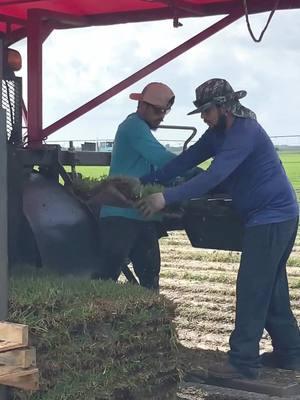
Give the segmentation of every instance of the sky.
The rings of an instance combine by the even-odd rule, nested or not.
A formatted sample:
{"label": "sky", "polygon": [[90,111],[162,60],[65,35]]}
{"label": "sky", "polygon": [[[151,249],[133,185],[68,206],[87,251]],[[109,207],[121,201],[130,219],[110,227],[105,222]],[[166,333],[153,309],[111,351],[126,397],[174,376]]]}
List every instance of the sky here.
{"label": "sky", "polygon": [[[235,90],[246,90],[248,94],[241,102],[256,113],[259,121],[270,136],[283,135],[287,138],[280,139],[280,143],[300,145],[300,138],[288,138],[287,136],[300,134],[299,117],[300,93],[300,10],[276,11],[261,43],[254,43],[247,29],[245,18],[242,18],[193,48],[70,124],[48,137],[48,141],[91,140],[113,139],[118,125],[132,112],[136,110],[136,102],[129,99],[129,93],[141,91],[146,84],[152,81],[164,82],[171,87],[176,96],[175,105],[165,119],[164,124],[195,126],[198,130],[197,138],[205,131],[206,127],[199,115],[187,116],[186,114],[194,108],[192,103],[195,98],[195,88],[208,79],[219,77],[227,79]],[[53,32],[44,44],[43,81],[43,126],[46,127],[151,62],[198,33],[222,17],[181,19],[183,26],[179,28],[173,28],[172,21],[126,24],[116,26],[85,28]],[[159,139],[165,141],[186,139],[190,133],[186,131],[173,131],[159,130],[156,134]],[[250,16],[250,21],[255,35],[258,37],[268,18],[268,13]],[[24,41],[15,46],[26,60],[26,45]],[[16,74],[24,77],[24,87],[26,87],[26,61],[22,69]]]}

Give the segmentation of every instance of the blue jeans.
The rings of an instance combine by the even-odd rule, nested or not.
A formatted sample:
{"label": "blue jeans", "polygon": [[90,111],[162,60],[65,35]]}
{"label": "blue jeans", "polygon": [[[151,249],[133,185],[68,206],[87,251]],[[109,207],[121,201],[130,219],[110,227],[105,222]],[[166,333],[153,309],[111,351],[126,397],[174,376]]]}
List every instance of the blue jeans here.
{"label": "blue jeans", "polygon": [[287,358],[300,358],[300,336],[298,324],[291,310],[290,303],[288,283],[286,271],[286,264],[293,247],[297,233],[298,223],[298,218],[282,222],[250,227],[245,230],[240,266],[237,279],[236,292],[236,313],[235,326],[229,341],[230,346],[229,357],[231,362],[236,366],[259,367],[259,343],[265,328],[270,335],[274,350],[284,354]]}

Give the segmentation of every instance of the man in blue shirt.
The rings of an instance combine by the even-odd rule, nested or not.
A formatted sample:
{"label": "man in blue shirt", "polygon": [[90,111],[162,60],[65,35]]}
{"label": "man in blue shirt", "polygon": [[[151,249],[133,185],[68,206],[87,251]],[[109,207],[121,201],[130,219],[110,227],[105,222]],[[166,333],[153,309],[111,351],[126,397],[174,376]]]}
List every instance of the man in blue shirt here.
{"label": "man in blue shirt", "polygon": [[[229,83],[223,79],[212,79],[199,86],[196,90],[195,110],[188,114],[201,113],[201,117],[208,126],[207,130],[199,140],[185,152],[169,162],[165,167],[141,178],[142,183],[155,182],[163,184],[176,176],[208,159],[213,158],[212,163],[207,170],[179,186],[165,189],[163,193],[153,194],[140,201],[137,206],[144,216],[150,216],[172,203],[199,197],[221,184],[223,189],[232,196],[233,205],[245,224],[245,230],[236,290],[236,311],[235,328],[230,337],[230,349],[227,362],[213,367],[211,372],[222,377],[242,377],[257,378],[260,364],[287,369],[300,370],[300,338],[299,329],[290,307],[289,292],[286,271],[286,263],[293,247],[297,232],[299,209],[295,193],[287,177],[271,140],[257,121],[254,113],[240,104],[239,99],[246,95],[245,91],[234,92]],[[269,332],[274,350],[259,357],[259,344],[264,328]]]}
{"label": "man in blue shirt", "polygon": [[[100,244],[101,264],[98,271],[93,276],[97,278],[118,280],[124,260],[130,259],[140,283],[144,287],[157,290],[159,286],[160,258],[159,240],[159,221],[157,217],[145,219],[136,209],[105,206],[101,208],[100,223]],[[119,125],[114,142],[109,176],[121,176],[140,177],[164,165],[176,156],[167,150],[153,135],[151,130],[156,130],[173,105],[175,98],[173,91],[165,84],[157,82],[152,82],[145,87],[142,93],[134,93],[130,95],[131,99],[138,101],[137,111],[131,114]]]}

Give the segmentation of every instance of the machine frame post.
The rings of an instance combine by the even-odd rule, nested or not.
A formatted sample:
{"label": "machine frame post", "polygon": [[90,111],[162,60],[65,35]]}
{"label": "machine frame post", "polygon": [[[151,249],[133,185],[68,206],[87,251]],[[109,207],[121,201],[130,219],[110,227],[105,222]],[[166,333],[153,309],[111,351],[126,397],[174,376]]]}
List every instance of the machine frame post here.
{"label": "machine frame post", "polygon": [[[0,238],[1,236],[0,245],[0,320],[4,320],[7,318],[8,304],[8,223],[7,200],[7,146],[6,123],[6,113],[2,106],[2,91],[4,50],[3,41],[0,36],[0,82],[1,86],[0,95],[0,185],[1,189],[0,202]],[[7,398],[5,388],[0,388],[0,400],[6,400]]]}

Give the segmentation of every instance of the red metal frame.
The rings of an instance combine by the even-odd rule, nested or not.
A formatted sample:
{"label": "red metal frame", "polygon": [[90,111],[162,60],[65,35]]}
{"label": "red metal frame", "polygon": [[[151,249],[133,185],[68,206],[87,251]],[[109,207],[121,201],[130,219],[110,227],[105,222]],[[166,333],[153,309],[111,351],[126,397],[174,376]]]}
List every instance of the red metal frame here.
{"label": "red metal frame", "polygon": [[[143,2],[139,4],[134,1],[115,2],[112,8],[109,2],[96,2],[89,0],[82,1],[81,7],[76,7],[67,0],[46,2],[39,0],[0,0],[0,30],[4,35],[5,47],[27,36],[28,42],[28,138],[30,146],[39,146],[46,137],[102,103],[142,78],[227,26],[243,15],[244,11],[242,0],[199,0],[191,2],[184,0],[157,0],[151,5]],[[88,102],[47,127],[43,129],[42,90],[42,43],[52,30],[58,28],[68,28],[98,25],[110,25],[123,23],[169,19],[173,20],[174,26],[178,25],[178,18],[197,16],[221,15],[226,13],[227,16],[211,26],[154,61]],[[274,8],[274,0],[248,0],[248,14],[266,11]],[[300,0],[280,0],[277,9],[293,9],[300,8]],[[78,0],[77,5],[81,4]]]}
{"label": "red metal frame", "polygon": [[28,140],[30,144],[41,143],[42,113],[43,102],[42,95],[42,30],[42,21],[39,13],[34,10],[30,10],[28,16],[28,72],[27,70],[28,78]]}
{"label": "red metal frame", "polygon": [[[240,8],[223,18],[198,34],[167,53],[109,89],[44,129],[42,126],[42,45],[43,25],[42,20],[45,15],[42,10],[32,10],[29,12],[28,25],[28,145],[32,147],[40,146],[43,140],[53,133],[122,91],[131,85],[154,71],[214,34],[232,23],[241,17],[244,13]],[[56,18],[60,15],[56,13]]]}
{"label": "red metal frame", "polygon": [[[238,8],[243,7],[242,0],[163,0],[147,1],[127,0],[117,1],[73,0],[63,0],[59,1],[55,0],[0,0],[0,9],[3,15],[23,18],[27,23],[27,11],[33,8],[37,9],[50,10],[54,12],[64,12],[70,15],[77,16],[83,16],[86,20],[86,26],[99,25],[110,25],[124,23],[146,21],[154,21],[165,19],[174,19],[198,16],[227,15],[234,11]],[[247,6],[250,14],[263,12],[272,10],[276,0],[247,0]],[[300,0],[280,0],[277,9],[291,9],[300,8]],[[25,24],[21,23],[21,26],[17,24],[13,26],[13,30],[18,30]],[[0,23],[0,31],[7,33],[5,29],[1,29]],[[26,31],[23,36],[26,37]]]}

